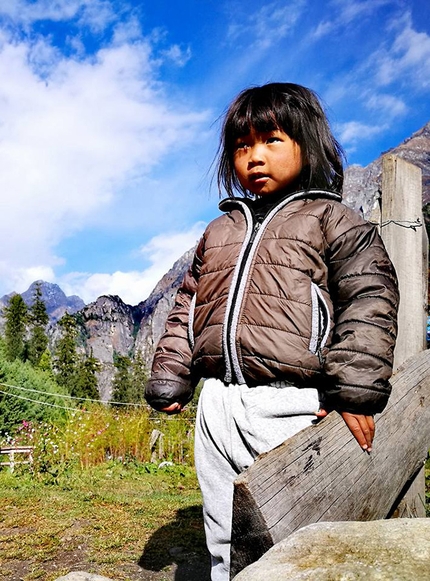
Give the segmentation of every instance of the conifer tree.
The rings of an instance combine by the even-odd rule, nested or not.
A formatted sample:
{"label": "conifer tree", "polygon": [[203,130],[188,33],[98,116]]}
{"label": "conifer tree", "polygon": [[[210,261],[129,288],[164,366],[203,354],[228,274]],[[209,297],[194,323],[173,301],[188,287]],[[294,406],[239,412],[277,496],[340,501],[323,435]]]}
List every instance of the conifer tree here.
{"label": "conifer tree", "polygon": [[40,283],[36,283],[35,289],[33,297],[33,302],[29,312],[30,332],[30,338],[28,344],[28,358],[33,365],[39,365],[40,360],[48,345],[48,338],[45,331],[47,325],[49,321],[49,317],[47,313],[46,306],[42,298],[42,293]]}
{"label": "conifer tree", "polygon": [[16,294],[11,297],[8,305],[4,309],[4,315],[6,320],[5,325],[5,339],[6,355],[9,361],[13,361],[17,359],[24,361],[26,357],[27,348],[25,339],[27,319],[27,307],[21,295]]}
{"label": "conifer tree", "polygon": [[132,386],[131,381],[130,373],[131,361],[129,357],[117,355],[114,363],[116,370],[112,385],[112,398],[113,402],[128,403]]}
{"label": "conifer tree", "polygon": [[144,399],[144,394],[145,386],[148,380],[148,372],[144,360],[140,351],[135,354],[135,356],[131,368],[131,387],[129,395],[129,402],[134,403],[141,403]]}
{"label": "conifer tree", "polygon": [[58,323],[63,332],[62,336],[59,340],[56,347],[54,361],[54,366],[56,373],[56,377],[57,383],[65,388],[72,395],[76,395],[77,371],[77,367],[78,357],[76,351],[76,340],[78,332],[76,320],[72,315],[66,313]]}
{"label": "conifer tree", "polygon": [[76,378],[75,393],[71,394],[77,397],[93,399],[99,399],[98,384],[96,373],[100,370],[100,365],[99,360],[94,357],[92,350],[89,356],[82,357],[78,366]]}
{"label": "conifer tree", "polygon": [[49,373],[52,377],[53,373],[53,369],[51,351],[50,353],[49,349],[45,349],[41,356],[38,364],[38,368]]}

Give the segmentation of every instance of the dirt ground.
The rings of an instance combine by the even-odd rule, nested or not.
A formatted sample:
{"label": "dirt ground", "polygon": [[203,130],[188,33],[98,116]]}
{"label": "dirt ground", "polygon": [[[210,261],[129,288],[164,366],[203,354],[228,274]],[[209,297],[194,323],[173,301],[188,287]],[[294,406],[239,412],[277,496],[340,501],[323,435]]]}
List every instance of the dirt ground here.
{"label": "dirt ground", "polygon": [[[33,527],[30,521],[27,526],[14,526],[7,528],[0,528],[0,581],[53,581],[73,571],[81,571],[105,576],[113,581],[210,581],[210,558],[203,539],[202,525],[198,521],[198,529],[191,549],[178,544],[178,535],[172,536],[173,527],[171,523],[155,531],[151,538],[143,543],[139,554],[139,546],[122,544],[110,557],[107,553],[100,554],[100,563],[92,548],[92,559],[90,555],[88,538],[81,537],[79,544],[72,542],[72,536],[63,537],[59,543],[48,552],[44,552],[42,546],[33,542],[34,558],[26,559],[20,558],[20,550],[16,550],[16,558],[11,559],[7,552],[7,538],[11,536],[25,536]],[[192,511],[197,507],[192,507],[184,511]],[[32,542],[27,536],[26,545]],[[75,527],[79,530],[79,522]],[[30,553],[26,549],[26,557]],[[69,528],[68,535],[72,534]]]}
{"label": "dirt ground", "polygon": [[31,561],[9,561],[2,565],[0,572],[0,581],[29,581],[34,579],[41,581],[54,580],[73,571],[82,571],[105,576],[115,581],[210,581],[210,565],[209,556],[195,553],[189,553],[182,551],[181,547],[172,548],[172,564],[160,567],[146,563],[141,559],[136,563],[130,563],[121,567],[115,566],[116,574],[108,571],[108,567],[101,567],[87,561],[84,556],[68,551],[58,552],[54,560],[45,562],[40,566]]}

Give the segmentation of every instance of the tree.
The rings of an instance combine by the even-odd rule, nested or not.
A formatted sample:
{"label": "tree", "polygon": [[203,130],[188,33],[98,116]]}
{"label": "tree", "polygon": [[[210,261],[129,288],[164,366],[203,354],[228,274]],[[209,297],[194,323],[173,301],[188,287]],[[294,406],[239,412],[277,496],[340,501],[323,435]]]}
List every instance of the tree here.
{"label": "tree", "polygon": [[[2,393],[0,393],[0,436],[7,434],[13,435],[18,426],[22,425],[22,422],[53,422],[65,417],[67,412],[64,408],[73,406],[73,403],[60,396],[66,393],[53,378],[51,374],[43,371],[39,367],[35,368],[17,359],[10,361],[6,358],[6,347],[4,338],[0,338],[0,380],[3,384],[0,388]],[[35,390],[30,393],[22,391],[19,387]]]}
{"label": "tree", "polygon": [[78,357],[76,351],[76,340],[78,332],[75,318],[67,312],[58,323],[63,333],[56,346],[54,361],[54,366],[56,373],[56,379],[59,385],[63,386],[71,395],[75,395],[77,379],[77,367]]}
{"label": "tree", "polygon": [[145,386],[148,380],[148,372],[144,360],[140,351],[136,353],[131,367],[131,387],[129,395],[129,402],[134,403],[141,403],[144,399],[144,394]]}
{"label": "tree", "polygon": [[116,372],[112,386],[112,401],[122,403],[139,403],[143,401],[144,397],[144,388],[148,379],[148,375],[144,361],[140,351],[135,357],[133,361],[128,357],[120,355],[116,355],[115,362]]}
{"label": "tree", "polygon": [[45,331],[47,325],[49,321],[49,317],[47,313],[46,306],[42,298],[42,293],[40,283],[36,283],[35,289],[33,297],[33,302],[29,312],[30,332],[30,338],[28,344],[28,357],[31,363],[36,366],[39,365],[42,355],[45,351],[48,345],[48,338]]}
{"label": "tree", "polygon": [[76,377],[75,391],[72,395],[83,398],[95,399],[99,399],[98,384],[96,373],[100,370],[100,365],[99,360],[94,357],[91,349],[90,355],[83,357],[79,362]]}
{"label": "tree", "polygon": [[17,359],[24,361],[26,357],[27,348],[25,340],[27,319],[27,307],[21,295],[17,294],[12,296],[8,304],[4,309],[4,315],[6,320],[5,325],[5,338],[6,356],[9,361],[13,361]]}
{"label": "tree", "polygon": [[116,355],[114,366],[115,364],[116,372],[112,384],[112,398],[113,402],[125,403],[129,402],[130,393],[132,389],[132,385],[130,375],[130,368],[132,364],[130,358],[122,355]]}
{"label": "tree", "polygon": [[53,372],[52,359],[51,353],[49,349],[45,349],[41,356],[37,367],[44,371],[53,376]]}

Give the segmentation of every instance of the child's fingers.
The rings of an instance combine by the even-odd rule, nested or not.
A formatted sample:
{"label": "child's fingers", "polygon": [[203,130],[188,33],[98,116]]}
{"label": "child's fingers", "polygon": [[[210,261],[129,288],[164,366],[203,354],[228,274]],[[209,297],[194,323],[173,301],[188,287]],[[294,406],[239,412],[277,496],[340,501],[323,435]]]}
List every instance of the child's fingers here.
{"label": "child's fingers", "polygon": [[168,414],[174,414],[179,413],[182,411],[182,407],[180,403],[176,402],[169,406],[162,408],[160,411],[164,412]]}
{"label": "child's fingers", "polygon": [[328,412],[324,409],[321,408],[321,409],[316,412],[315,411],[315,415],[319,418],[323,418],[327,416],[328,414]]}
{"label": "child's fingers", "polygon": [[353,435],[361,447],[365,450],[369,452],[372,450],[372,444],[375,432],[375,428],[374,421],[372,416],[366,416],[358,414],[353,414],[346,412],[342,412],[341,414],[345,422]]}

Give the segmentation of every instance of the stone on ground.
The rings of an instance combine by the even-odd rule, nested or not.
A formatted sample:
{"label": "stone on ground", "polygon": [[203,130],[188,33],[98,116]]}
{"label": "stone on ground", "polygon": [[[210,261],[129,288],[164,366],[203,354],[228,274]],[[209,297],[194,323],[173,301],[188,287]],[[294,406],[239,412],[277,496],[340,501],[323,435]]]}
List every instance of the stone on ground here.
{"label": "stone on ground", "polygon": [[95,574],[79,571],[71,572],[64,576],[58,578],[54,581],[113,581],[106,577]]}
{"label": "stone on ground", "polygon": [[362,522],[323,522],[309,525],[297,531],[273,547],[262,557],[235,576],[234,581],[315,581],[416,581],[430,581],[430,519],[397,519]]}

